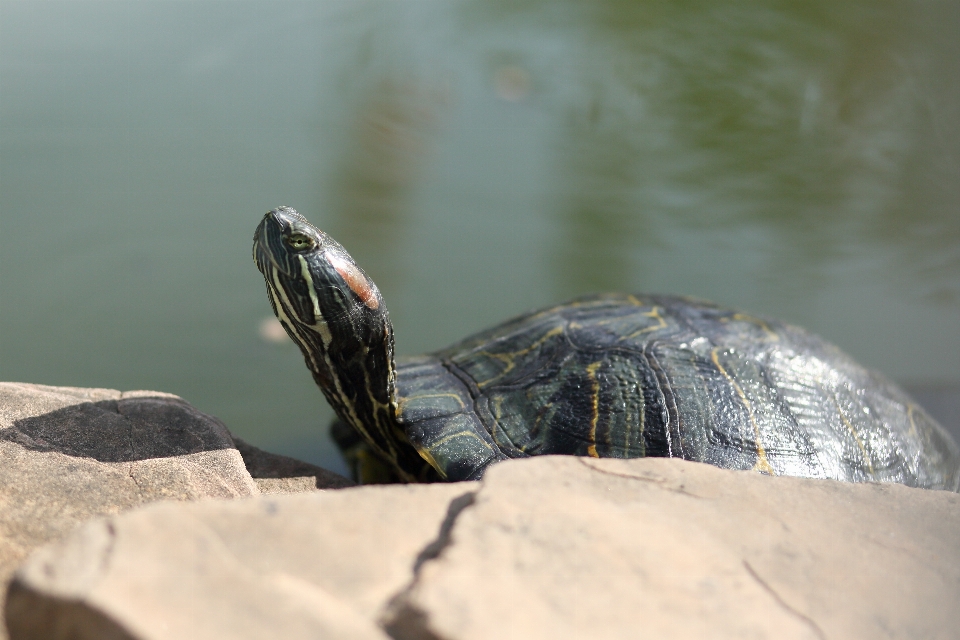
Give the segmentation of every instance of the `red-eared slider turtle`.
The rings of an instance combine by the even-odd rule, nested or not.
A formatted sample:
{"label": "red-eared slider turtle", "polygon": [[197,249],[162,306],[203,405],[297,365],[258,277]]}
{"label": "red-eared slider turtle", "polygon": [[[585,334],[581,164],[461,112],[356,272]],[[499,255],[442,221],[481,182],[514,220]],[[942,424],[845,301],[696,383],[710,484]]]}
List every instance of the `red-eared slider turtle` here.
{"label": "red-eared slider turtle", "polygon": [[618,458],[667,456],[766,473],[854,481],[897,482],[912,486],[957,490],[960,479],[960,448],[942,428],[890,381],[860,366],[832,345],[796,327],[679,297],[611,294],[591,296],[523,315],[433,354],[394,363],[393,330],[380,292],[342,247],[290,207],[268,212],[255,233],[253,254],[278,319],[303,352],[309,370],[343,423],[334,434],[361,480],[389,476],[402,481],[478,479],[489,465],[501,460],[549,453]]}

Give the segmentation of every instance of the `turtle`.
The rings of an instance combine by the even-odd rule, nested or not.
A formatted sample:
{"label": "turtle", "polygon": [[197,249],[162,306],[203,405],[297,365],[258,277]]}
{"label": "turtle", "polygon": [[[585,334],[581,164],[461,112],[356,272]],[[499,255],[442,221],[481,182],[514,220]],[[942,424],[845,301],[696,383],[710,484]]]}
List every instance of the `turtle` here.
{"label": "turtle", "polygon": [[958,491],[960,480],[960,448],[943,428],[891,381],[860,365],[832,344],[798,327],[687,297],[614,293],[590,295],[521,315],[429,355],[395,360],[393,327],[379,289],[341,245],[290,207],[280,207],[265,214],[254,235],[253,258],[264,277],[270,305],[290,338],[300,347],[311,374],[338,416],[331,432],[360,482],[423,482],[477,480],[497,461],[551,454],[621,458],[670,457],[767,474],[861,482],[895,482],[910,486]]}

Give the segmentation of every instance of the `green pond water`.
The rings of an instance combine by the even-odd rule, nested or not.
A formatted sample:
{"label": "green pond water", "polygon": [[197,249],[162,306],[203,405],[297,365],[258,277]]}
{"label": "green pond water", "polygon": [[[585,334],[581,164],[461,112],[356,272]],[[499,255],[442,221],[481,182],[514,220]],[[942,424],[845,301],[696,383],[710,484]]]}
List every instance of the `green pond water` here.
{"label": "green pond water", "polygon": [[266,210],[282,204],[294,206],[344,245],[379,285],[395,324],[398,354],[427,352],[515,314],[587,291],[629,290],[693,295],[804,325],[898,381],[930,389],[960,387],[960,4],[945,2],[846,2],[766,3],[598,1],[90,2],[0,2],[0,379],[59,385],[161,390],[176,393],[222,420],[238,435],[264,448],[342,469],[325,433],[332,414],[291,343],[275,332],[262,280],[250,257],[252,232]]}

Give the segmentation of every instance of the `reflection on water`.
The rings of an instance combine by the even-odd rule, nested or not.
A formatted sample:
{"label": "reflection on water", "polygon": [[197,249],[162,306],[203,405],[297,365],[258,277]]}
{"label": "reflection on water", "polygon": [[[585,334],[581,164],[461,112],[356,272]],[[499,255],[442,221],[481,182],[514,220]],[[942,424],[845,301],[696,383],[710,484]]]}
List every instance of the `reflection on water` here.
{"label": "reflection on water", "polygon": [[423,86],[414,78],[398,73],[389,77],[378,78],[376,83],[361,100],[359,113],[343,124],[350,129],[349,144],[339,160],[338,171],[331,185],[331,204],[325,230],[353,249],[354,258],[367,269],[378,274],[379,287],[394,288],[403,278],[399,253],[404,232],[410,225],[411,193],[415,188],[430,157],[431,139],[437,132],[443,111],[449,101],[448,91],[443,88],[431,89]]}
{"label": "reflection on water", "polygon": [[162,389],[183,395],[254,443],[332,464],[319,433],[330,415],[293,347],[264,319],[270,308],[249,256],[250,234],[264,211],[280,204],[293,205],[345,245],[382,290],[395,325],[400,354],[432,350],[508,316],[588,290],[646,290],[695,295],[806,325],[893,377],[916,383],[960,386],[960,11],[955,3],[879,2],[760,4],[562,0],[366,1],[309,2],[0,3],[0,378],[54,384]]}
{"label": "reflection on water", "polygon": [[[853,253],[878,254],[897,262],[890,266],[930,298],[944,302],[957,300],[960,262],[960,217],[957,213],[957,127],[948,120],[956,94],[943,72],[958,70],[928,48],[932,40],[956,51],[957,9],[941,7],[949,16],[901,3],[806,3],[790,8],[723,6],[684,3],[572,2],[570,19],[564,22],[573,56],[566,76],[581,92],[552,105],[558,116],[556,147],[567,197],[555,213],[565,241],[557,250],[563,291],[638,284],[623,274],[640,272],[645,248],[663,244],[667,230],[759,231],[764,262],[753,276],[794,295],[810,295],[840,259]],[[540,3],[526,3],[489,17],[502,25],[545,8]]]}

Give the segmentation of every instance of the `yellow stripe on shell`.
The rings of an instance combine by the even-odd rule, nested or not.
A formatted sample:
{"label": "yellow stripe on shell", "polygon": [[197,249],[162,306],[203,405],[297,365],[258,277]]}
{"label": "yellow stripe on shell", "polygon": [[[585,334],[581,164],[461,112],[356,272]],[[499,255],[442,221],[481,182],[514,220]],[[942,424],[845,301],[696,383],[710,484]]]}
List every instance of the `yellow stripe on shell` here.
{"label": "yellow stripe on shell", "polygon": [[587,450],[588,456],[597,458],[600,457],[596,448],[596,431],[599,418],[599,395],[600,391],[599,384],[596,374],[602,363],[598,361],[587,366],[587,372],[592,385],[592,412],[589,435],[590,444]]}
{"label": "yellow stripe on shell", "polygon": [[734,380],[720,363],[718,357],[718,353],[719,347],[715,347],[711,352],[711,357],[713,362],[720,372],[729,382],[734,388],[747,411],[749,420],[754,430],[756,452],[758,459],[752,470],[775,475],[777,474],[770,464],[767,458],[765,450],[760,439],[760,432],[759,427],[755,420],[751,403],[738,383]]}

